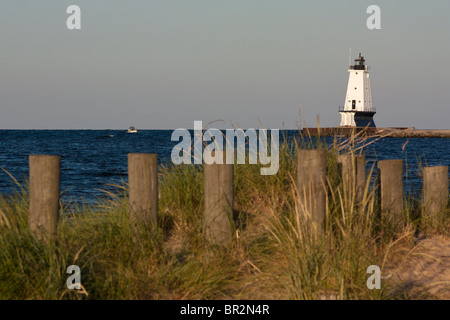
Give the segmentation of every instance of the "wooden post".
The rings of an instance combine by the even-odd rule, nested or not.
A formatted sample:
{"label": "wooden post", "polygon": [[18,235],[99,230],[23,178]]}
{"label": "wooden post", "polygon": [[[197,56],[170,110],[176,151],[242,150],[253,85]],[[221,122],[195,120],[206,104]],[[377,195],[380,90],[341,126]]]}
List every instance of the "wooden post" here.
{"label": "wooden post", "polygon": [[363,198],[366,181],[366,175],[365,168],[366,164],[365,160],[365,156],[343,155],[338,155],[338,163],[340,163],[341,167],[342,180],[346,185],[349,189],[350,187],[353,192],[355,192],[356,200],[359,204]]}
{"label": "wooden post", "polygon": [[30,200],[29,215],[29,225],[31,230],[35,233],[37,237],[41,239],[46,237],[52,240],[56,238],[60,204],[59,205],[60,193],[60,156],[48,155],[29,155]]}
{"label": "wooden post", "polygon": [[156,225],[158,220],[158,169],[157,154],[131,153],[128,156],[128,172],[129,194],[130,216],[130,221],[135,224],[140,223]]}
{"label": "wooden post", "polygon": [[326,151],[321,149],[309,150],[305,150],[299,149],[297,157],[297,179],[298,203],[299,213],[303,219],[312,221],[315,226],[321,225],[326,215]]}
{"label": "wooden post", "polygon": [[342,182],[345,184],[346,188],[351,188],[352,190],[355,185],[356,168],[355,167],[355,159],[353,155],[349,155],[346,154],[342,155],[338,155],[338,159],[337,160],[340,165]]}
{"label": "wooden post", "polygon": [[207,239],[213,243],[225,246],[231,245],[232,237],[231,223],[233,216],[234,186],[233,182],[234,174],[234,168],[233,164],[204,164],[204,176],[205,182],[204,186],[205,208],[205,234]]}
{"label": "wooden post", "polygon": [[424,215],[434,216],[438,214],[443,211],[446,207],[448,202],[448,189],[449,185],[448,180],[448,166],[436,166],[432,167],[425,167],[423,172],[423,176],[424,210]]}
{"label": "wooden post", "polygon": [[380,178],[380,190],[381,210],[382,216],[390,219],[398,226],[403,223],[403,160],[382,160],[378,162]]}
{"label": "wooden post", "polygon": [[366,157],[364,156],[357,156],[356,159],[356,192],[357,200],[360,204],[362,202],[366,185]]}

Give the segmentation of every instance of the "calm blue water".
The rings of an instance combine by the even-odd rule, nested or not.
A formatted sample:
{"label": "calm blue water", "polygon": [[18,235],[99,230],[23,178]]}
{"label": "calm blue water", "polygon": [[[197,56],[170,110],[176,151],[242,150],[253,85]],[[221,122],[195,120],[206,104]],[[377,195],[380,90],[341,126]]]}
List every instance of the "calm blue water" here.
{"label": "calm blue water", "polygon": [[[0,130],[0,166],[9,172],[22,183],[28,177],[28,155],[33,154],[53,154],[61,156],[61,188],[64,201],[75,200],[85,202],[90,202],[103,193],[97,189],[104,189],[106,184],[127,182],[127,153],[157,153],[161,163],[170,161],[171,150],[177,143],[170,140],[172,130],[142,130],[135,134],[129,134],[121,130]],[[376,142],[365,151],[368,162],[368,168],[377,160],[392,159],[405,159],[406,190],[414,190],[420,188],[420,183],[418,166],[419,162],[430,165],[450,165],[450,139],[411,139],[395,138],[387,138]],[[10,194],[14,192],[14,183],[9,176],[0,170],[0,194]],[[286,136],[291,137],[296,135],[298,131],[287,131]],[[327,142],[331,143],[333,138],[328,138]],[[403,151],[402,147],[408,141]]]}

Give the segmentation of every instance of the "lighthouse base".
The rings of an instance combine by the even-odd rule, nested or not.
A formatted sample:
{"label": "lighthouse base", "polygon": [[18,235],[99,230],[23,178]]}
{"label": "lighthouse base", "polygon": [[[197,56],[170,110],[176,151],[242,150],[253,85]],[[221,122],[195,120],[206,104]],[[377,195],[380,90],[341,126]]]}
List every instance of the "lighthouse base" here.
{"label": "lighthouse base", "polygon": [[340,111],[341,119],[341,121],[340,126],[345,127],[376,127],[373,117],[374,116],[376,112],[360,111]]}

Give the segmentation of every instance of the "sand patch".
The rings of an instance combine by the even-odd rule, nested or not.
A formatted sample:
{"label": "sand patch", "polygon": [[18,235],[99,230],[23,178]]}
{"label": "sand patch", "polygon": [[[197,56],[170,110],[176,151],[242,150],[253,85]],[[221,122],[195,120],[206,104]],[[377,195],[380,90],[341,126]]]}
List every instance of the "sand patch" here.
{"label": "sand patch", "polygon": [[390,277],[384,280],[389,289],[389,295],[395,298],[418,299],[441,299],[450,300],[450,238],[443,236],[435,236],[418,240],[415,246],[404,251],[405,254],[395,255],[384,269],[383,276]]}

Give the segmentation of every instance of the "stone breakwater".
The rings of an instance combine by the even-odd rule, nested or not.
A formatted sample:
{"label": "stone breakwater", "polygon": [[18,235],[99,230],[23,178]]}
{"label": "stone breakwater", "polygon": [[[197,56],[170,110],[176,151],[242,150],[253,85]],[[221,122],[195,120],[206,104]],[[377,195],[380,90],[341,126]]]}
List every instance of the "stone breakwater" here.
{"label": "stone breakwater", "polygon": [[392,137],[417,138],[450,138],[450,130],[446,129],[430,129],[430,130],[410,128],[405,129],[385,128],[380,128],[376,134],[384,134],[388,135]]}
{"label": "stone breakwater", "polygon": [[305,136],[350,136],[353,134],[358,134],[361,136],[380,136],[404,138],[450,138],[450,129],[416,129],[412,127],[410,128],[384,128],[342,127],[326,127],[324,128],[306,128],[302,129],[302,134]]}

